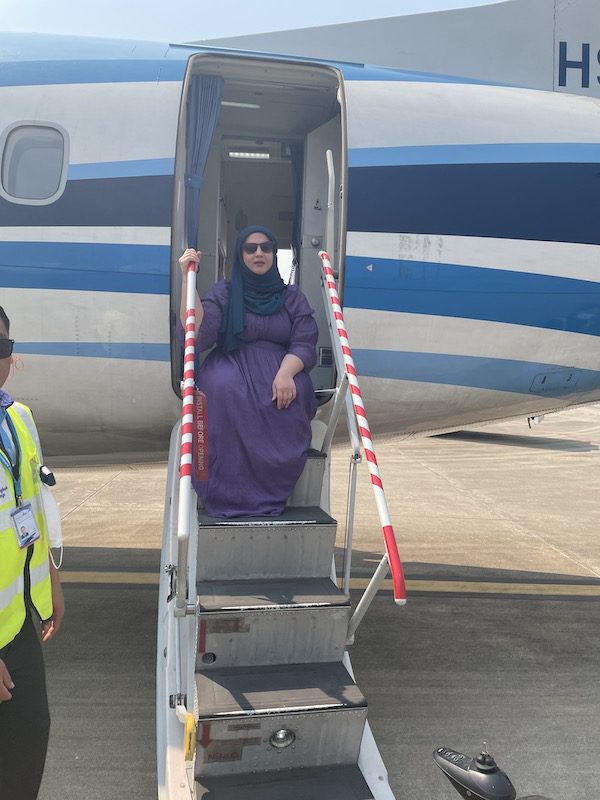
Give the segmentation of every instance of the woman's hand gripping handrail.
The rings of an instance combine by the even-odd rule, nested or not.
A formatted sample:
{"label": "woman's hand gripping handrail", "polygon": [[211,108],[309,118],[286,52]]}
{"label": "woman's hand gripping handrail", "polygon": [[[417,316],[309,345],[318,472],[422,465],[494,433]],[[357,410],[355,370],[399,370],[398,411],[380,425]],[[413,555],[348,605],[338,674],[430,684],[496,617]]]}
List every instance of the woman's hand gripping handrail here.
{"label": "woman's hand gripping handrail", "polygon": [[188,597],[188,580],[187,576],[190,529],[190,513],[193,489],[192,484],[194,401],[195,375],[195,305],[197,264],[191,260],[187,263],[185,335],[182,392],[181,443],[180,456],[180,478],[177,535],[178,541],[178,553],[176,595],[176,615],[181,616],[187,613]]}
{"label": "woman's hand gripping handrail", "polygon": [[[383,570],[385,561],[387,561],[391,570],[393,582],[394,600],[399,605],[406,604],[406,590],[403,570],[392,525],[374,450],[373,444],[351,351],[347,336],[343,315],[328,254],[320,250],[319,255],[322,261],[325,285],[328,290],[336,322],[336,327],[344,360],[344,366],[350,387],[352,402],[358,423],[359,430],[368,465],[370,476],[383,533],[387,553],[372,579],[363,599],[366,599],[370,587],[376,591],[377,583],[382,580],[385,574]],[[354,631],[360,619],[355,620]],[[356,617],[359,611],[357,607]]]}

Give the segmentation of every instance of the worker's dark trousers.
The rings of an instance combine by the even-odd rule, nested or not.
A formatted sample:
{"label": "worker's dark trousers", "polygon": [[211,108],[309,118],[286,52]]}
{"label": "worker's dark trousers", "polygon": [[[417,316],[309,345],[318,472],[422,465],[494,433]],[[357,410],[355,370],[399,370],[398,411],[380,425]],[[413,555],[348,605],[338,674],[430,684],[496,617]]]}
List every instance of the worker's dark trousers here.
{"label": "worker's dark trousers", "polygon": [[0,658],[5,662],[15,686],[11,691],[13,700],[0,703],[0,800],[33,800],[37,798],[43,772],[49,735],[50,721],[46,691],[45,672],[40,639],[38,633],[38,625],[28,616],[22,629],[12,642],[0,650]]}

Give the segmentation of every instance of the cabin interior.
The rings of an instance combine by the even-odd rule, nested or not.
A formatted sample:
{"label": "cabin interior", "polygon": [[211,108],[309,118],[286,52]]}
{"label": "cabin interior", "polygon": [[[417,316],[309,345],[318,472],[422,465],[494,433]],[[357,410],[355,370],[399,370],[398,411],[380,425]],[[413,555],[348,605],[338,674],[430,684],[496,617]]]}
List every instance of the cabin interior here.
{"label": "cabin interior", "polygon": [[[180,281],[177,258],[187,245],[203,250],[203,261],[198,277],[199,292],[207,290],[215,281],[228,277],[237,233],[249,224],[261,224],[273,230],[279,243],[279,263],[284,280],[299,284],[314,310],[319,329],[318,362],[311,375],[316,389],[330,388],[334,379],[330,339],[323,305],[318,250],[328,247],[334,265],[339,265],[344,255],[345,212],[343,186],[346,167],[344,113],[340,74],[333,68],[201,53],[190,60],[181,107],[176,159],[175,201],[173,218],[172,317],[178,312]],[[189,166],[189,143],[196,124],[202,125],[202,110],[188,100],[196,76],[220,76],[219,95],[214,126],[205,137],[207,154],[200,188],[196,241],[189,241],[189,229],[185,221],[190,205],[186,182]],[[179,390],[179,348],[173,344],[173,388]],[[326,150],[332,151],[334,175],[332,179],[327,164]],[[328,235],[328,199],[331,206]]]}

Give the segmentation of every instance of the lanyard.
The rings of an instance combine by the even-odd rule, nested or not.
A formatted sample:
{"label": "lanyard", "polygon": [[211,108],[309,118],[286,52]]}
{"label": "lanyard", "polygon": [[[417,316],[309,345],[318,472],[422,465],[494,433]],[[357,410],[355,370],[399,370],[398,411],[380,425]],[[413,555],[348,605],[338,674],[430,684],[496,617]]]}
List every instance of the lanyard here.
{"label": "lanyard", "polygon": [[[11,419],[5,409],[0,409],[0,461],[9,471],[12,477],[14,488],[15,497],[17,505],[21,505],[22,500],[21,483],[21,451],[18,437]],[[9,429],[12,445],[8,442],[6,434],[2,426],[5,419]],[[15,454],[15,460],[14,464],[9,454],[13,450]]]}

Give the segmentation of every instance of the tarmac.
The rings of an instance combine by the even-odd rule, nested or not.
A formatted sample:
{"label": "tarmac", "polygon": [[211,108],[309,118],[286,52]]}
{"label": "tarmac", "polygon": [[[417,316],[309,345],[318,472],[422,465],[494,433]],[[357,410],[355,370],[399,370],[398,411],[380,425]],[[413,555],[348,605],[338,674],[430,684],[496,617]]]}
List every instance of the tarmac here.
{"label": "tarmac", "polygon": [[[409,600],[405,608],[394,606],[388,583],[374,602],[357,633],[351,656],[357,680],[369,703],[369,719],[389,772],[390,784],[398,800],[448,800],[459,797],[432,762],[432,750],[443,745],[475,755],[485,743],[517,788],[518,795],[556,800],[597,800],[600,775],[597,759],[600,710],[600,602],[600,514],[596,494],[600,476],[600,407],[592,405],[549,417],[530,430],[525,419],[426,439],[375,436],[375,447],[407,577]],[[97,457],[54,460],[66,544],[62,572],[67,611],[59,636],[45,646],[49,694],[53,719],[49,753],[39,800],[150,800],[156,797],[154,714],[156,611],[166,460],[139,456],[115,463]],[[382,555],[382,539],[366,466],[360,465],[351,594],[354,601]],[[339,521],[339,546],[343,541],[350,449],[347,443],[334,444],[331,514]]]}

